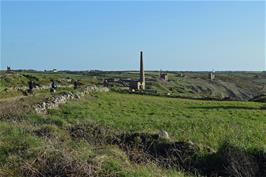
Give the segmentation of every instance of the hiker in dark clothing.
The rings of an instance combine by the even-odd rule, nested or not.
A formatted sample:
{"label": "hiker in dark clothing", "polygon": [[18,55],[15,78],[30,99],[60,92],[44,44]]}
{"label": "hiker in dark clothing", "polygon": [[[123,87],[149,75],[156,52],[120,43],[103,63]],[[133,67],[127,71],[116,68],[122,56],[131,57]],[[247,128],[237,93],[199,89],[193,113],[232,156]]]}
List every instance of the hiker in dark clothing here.
{"label": "hiker in dark clothing", "polygon": [[57,86],[56,82],[53,80],[51,80],[51,85],[50,92],[52,93],[56,92]]}
{"label": "hiker in dark clothing", "polygon": [[74,83],[74,89],[75,89],[79,88],[81,84],[80,80],[75,80]]}
{"label": "hiker in dark clothing", "polygon": [[107,79],[105,79],[103,83],[104,88],[105,87],[109,87],[109,83]]}
{"label": "hiker in dark clothing", "polygon": [[35,87],[35,85],[34,80],[33,82],[32,80],[28,82],[28,93],[33,94],[33,90]]}

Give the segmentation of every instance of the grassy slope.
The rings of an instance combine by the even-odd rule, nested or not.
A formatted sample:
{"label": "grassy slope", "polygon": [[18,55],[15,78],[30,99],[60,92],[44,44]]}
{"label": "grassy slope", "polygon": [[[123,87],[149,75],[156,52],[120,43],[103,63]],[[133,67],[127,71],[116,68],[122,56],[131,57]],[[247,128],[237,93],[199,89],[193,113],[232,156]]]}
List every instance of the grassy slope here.
{"label": "grassy slope", "polygon": [[[170,137],[175,140],[191,140],[198,143],[206,144],[216,149],[224,140],[228,140],[233,144],[245,148],[261,148],[265,149],[266,139],[264,135],[266,128],[266,123],[265,119],[266,111],[260,109],[263,104],[251,102],[228,102],[206,101],[167,98],[124,94],[120,94],[111,92],[92,95],[77,101],[71,101],[57,109],[51,110],[48,115],[28,115],[18,120],[11,117],[0,120],[0,175],[3,171],[7,171],[14,176],[21,171],[26,172],[30,170],[43,170],[43,166],[49,170],[55,164],[59,165],[58,169],[66,164],[71,163],[76,170],[75,165],[82,166],[92,165],[97,168],[96,173],[101,176],[115,174],[119,176],[183,176],[185,175],[175,170],[167,170],[160,168],[153,164],[143,165],[137,165],[130,161],[123,151],[114,146],[95,147],[82,139],[72,139],[68,131],[68,127],[78,122],[89,121],[96,121],[109,126],[129,132],[157,132],[161,129],[167,130],[170,134]],[[34,99],[30,102],[34,101],[35,97],[27,97],[22,100]],[[35,160],[41,158],[40,162]],[[44,135],[39,133],[43,131]]]}
{"label": "grassy slope", "polygon": [[[68,130],[75,122],[81,120],[65,119],[63,115],[57,117],[52,115],[36,115],[30,111],[23,114],[26,105],[28,108],[31,103],[38,101],[42,95],[26,97],[19,99],[11,99],[8,101],[1,101],[0,105],[4,110],[0,110],[0,176],[10,176],[14,177],[42,175],[47,176],[60,176],[67,173],[63,170],[71,170],[67,174],[74,176],[87,176],[81,174],[83,172],[87,174],[92,170],[94,176],[140,177],[166,176],[185,177],[183,173],[173,170],[169,170],[163,169],[151,163],[143,165],[130,162],[126,154],[116,146],[103,146],[101,147],[95,146],[82,139],[73,139],[70,135]],[[73,101],[68,104],[75,104],[79,101]]]}
{"label": "grassy slope", "polygon": [[91,119],[125,131],[157,132],[161,129],[168,131],[173,138],[179,140],[191,140],[198,143],[205,144],[216,149],[225,141],[228,141],[235,145],[242,147],[246,149],[251,148],[261,148],[266,149],[266,137],[264,136],[266,132],[266,111],[260,109],[264,104],[251,102],[228,102],[206,101],[179,99],[145,96],[123,94],[111,93],[106,94],[100,94],[82,101],[69,103],[61,107],[61,109],[51,111],[50,118],[62,118],[67,121],[86,119]]}
{"label": "grassy slope", "polygon": [[96,82],[95,78],[92,76],[83,75],[82,73],[74,73],[60,72],[56,73],[50,72],[44,72],[22,71],[9,73],[0,72],[0,83],[5,86],[8,87],[15,87],[28,86],[28,81],[31,80],[35,81],[35,82],[41,86],[48,85],[50,85],[51,81],[51,79],[55,80],[61,85],[67,85],[72,84],[73,80],[81,80],[81,82],[86,83],[92,83]]}
{"label": "grassy slope", "polygon": [[[159,168],[154,164],[138,165],[131,163],[123,151],[114,146],[104,147],[97,149],[84,141],[78,141],[72,140],[64,130],[52,125],[42,125],[37,128],[32,125],[7,123],[0,122],[0,131],[1,135],[0,140],[1,141],[0,148],[0,176],[3,174],[14,177],[29,176],[31,170],[41,174],[46,168],[47,172],[49,168],[57,168],[58,165],[58,172],[62,168],[70,168],[75,164],[86,167],[87,162],[88,163],[97,169],[95,176],[139,177],[149,177],[167,175],[165,176],[185,177],[185,175],[180,172],[172,170],[166,170]],[[45,127],[49,127],[55,137],[48,139],[44,137],[39,137],[29,132],[32,132]],[[66,162],[70,167],[63,167]],[[26,174],[22,175],[21,171]]]}
{"label": "grassy slope", "polygon": [[[49,86],[51,83],[51,79],[56,80],[60,86],[65,87],[72,85],[74,80],[79,80],[84,84],[88,85],[97,83],[97,80],[92,76],[85,76],[79,73],[70,73],[62,72],[54,73],[50,72],[43,73],[45,72],[21,71],[19,72],[14,72],[10,73],[0,72],[0,99],[18,96],[22,96],[24,94],[16,89],[13,88],[19,87],[23,87],[28,88],[28,81],[32,79],[37,84],[41,86]],[[34,90],[35,93],[48,93],[50,89],[44,89],[42,90]],[[58,88],[58,91],[63,90],[70,90],[67,88]]]}
{"label": "grassy slope", "polygon": [[[264,104],[251,102],[228,102],[202,101],[133,95],[110,93],[105,94],[100,94],[78,101],[73,101],[61,106],[60,109],[51,110],[49,116],[29,115],[19,120],[15,118],[10,120],[0,120],[0,177],[3,169],[12,172],[13,175],[27,163],[32,163],[40,155],[50,152],[61,152],[76,163],[86,165],[87,160],[92,161],[97,161],[96,166],[101,163],[97,173],[102,174],[110,174],[112,170],[119,176],[162,176],[164,173],[167,176],[182,176],[184,175],[176,171],[170,171],[159,168],[152,164],[146,166],[133,164],[129,162],[125,154],[116,147],[103,147],[100,151],[86,142],[72,139],[67,131],[67,127],[78,121],[85,120],[93,120],[125,131],[156,132],[161,129],[168,131],[171,138],[178,140],[191,140],[198,143],[206,144],[216,149],[226,140],[236,145],[246,149],[253,148],[259,148],[266,149],[266,139],[265,135],[266,125],[266,111],[260,109]],[[206,88],[212,87],[205,78],[198,78],[207,75],[192,73],[184,78],[175,78],[175,74],[170,74],[170,82],[166,83],[151,83],[154,88],[164,93],[168,93],[170,88],[173,88],[173,93],[178,95],[196,97],[203,95]],[[66,79],[80,79],[85,83],[90,83],[95,82],[94,76],[78,74],[60,73],[35,73],[23,72],[19,74],[29,74],[37,78],[41,84],[48,85],[51,78],[61,80],[62,84],[69,84]],[[254,85],[254,93],[266,81],[260,78],[257,80],[261,85],[255,85],[254,74],[234,73],[233,77],[229,74],[221,74],[220,78],[225,82],[232,82],[239,85],[244,88],[252,90]],[[12,86],[18,86],[26,85],[28,79],[19,75],[8,75],[6,80],[1,80],[0,84],[0,98],[19,95],[21,93],[8,93],[1,91],[1,89]],[[137,73],[124,73],[112,72],[97,76],[99,84],[102,78],[123,76],[125,78],[133,76],[137,79]],[[52,136],[50,137],[36,135],[36,132],[43,129],[48,129]],[[157,73],[149,73],[147,77],[158,78]],[[250,79],[247,83],[243,82],[247,77]],[[46,91],[40,91],[42,96]],[[16,110],[16,106],[11,108]],[[16,111],[19,115],[21,111]],[[207,89],[206,95],[209,94]],[[214,90],[218,90],[214,86]],[[198,92],[198,87],[201,87]]]}

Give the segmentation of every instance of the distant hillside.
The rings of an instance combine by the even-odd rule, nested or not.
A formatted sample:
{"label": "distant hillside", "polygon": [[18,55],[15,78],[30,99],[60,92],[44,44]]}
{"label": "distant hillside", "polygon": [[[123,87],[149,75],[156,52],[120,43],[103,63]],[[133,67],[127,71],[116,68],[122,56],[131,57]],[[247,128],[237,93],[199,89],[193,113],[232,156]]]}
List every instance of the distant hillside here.
{"label": "distant hillside", "polygon": [[[168,72],[168,81],[163,81],[159,79],[159,72],[146,72],[146,85],[147,90],[152,90],[156,91],[160,95],[168,95],[175,97],[180,97],[200,99],[206,99],[229,100],[249,100],[262,94],[266,93],[266,74],[261,72],[219,72],[215,73],[215,78],[212,82],[208,76],[209,72]],[[130,78],[138,79],[138,72],[122,72],[124,73],[118,72],[114,73],[102,73],[101,75],[106,77],[119,78],[132,77]],[[115,86],[120,87],[122,86],[118,84],[114,84]]]}
{"label": "distant hillside", "polygon": [[217,73],[215,78],[212,82],[208,77],[208,73],[204,72],[200,73],[183,73],[183,77],[179,77],[175,74],[169,74],[169,82],[157,82],[157,84],[151,84],[164,89],[165,92],[169,92],[171,95],[184,97],[195,98],[227,100],[249,100],[256,96],[260,95],[266,92],[265,88],[266,78],[263,74],[258,73],[230,72],[232,73],[226,72]]}
{"label": "distant hillside", "polygon": [[[199,99],[233,100],[250,100],[266,93],[266,74],[262,72],[215,72],[215,79],[211,81],[208,77],[209,72],[168,72],[168,81],[163,81],[159,79],[159,71],[149,71],[145,73],[147,93],[155,93],[158,95],[165,95],[175,97],[179,97]],[[2,71],[0,74],[1,81],[0,90],[8,89],[18,87],[27,87],[28,80],[34,80],[39,86],[49,85],[51,78],[55,80],[61,85],[72,85],[74,80],[79,80],[84,84],[91,84],[102,85],[104,79],[112,79],[117,80],[110,85],[117,90],[126,90],[130,79],[136,80],[139,76],[137,71],[130,71],[94,72],[70,72],[66,71],[62,72],[47,72],[25,71],[17,71],[10,73],[6,73]]]}

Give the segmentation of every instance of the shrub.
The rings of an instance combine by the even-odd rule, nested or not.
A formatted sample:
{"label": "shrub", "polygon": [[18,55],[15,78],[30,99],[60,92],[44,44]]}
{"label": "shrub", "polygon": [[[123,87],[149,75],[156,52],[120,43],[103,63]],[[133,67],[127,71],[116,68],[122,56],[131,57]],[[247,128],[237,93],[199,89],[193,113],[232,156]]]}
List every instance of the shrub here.
{"label": "shrub", "polygon": [[95,176],[95,172],[96,170],[94,166],[88,162],[80,161],[77,159],[75,157],[72,153],[67,151],[63,149],[56,149],[53,147],[40,152],[34,160],[26,162],[20,169],[21,172],[23,176],[28,177],[35,177],[52,176],[73,177],[88,177]]}

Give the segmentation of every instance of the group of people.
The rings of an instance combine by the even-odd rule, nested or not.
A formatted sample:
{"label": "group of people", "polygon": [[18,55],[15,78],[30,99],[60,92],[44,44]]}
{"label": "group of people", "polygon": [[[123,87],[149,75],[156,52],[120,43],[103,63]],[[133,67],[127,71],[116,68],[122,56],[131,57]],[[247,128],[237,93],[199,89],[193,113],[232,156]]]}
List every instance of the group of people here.
{"label": "group of people", "polygon": [[[33,94],[33,89],[37,87],[36,86],[37,84],[32,80],[31,79],[28,83],[28,93]],[[50,91],[51,93],[55,93],[57,89],[57,83],[56,81],[52,79],[51,82],[50,87]],[[73,83],[74,89],[78,89],[82,84],[81,84],[80,80],[75,80]]]}

